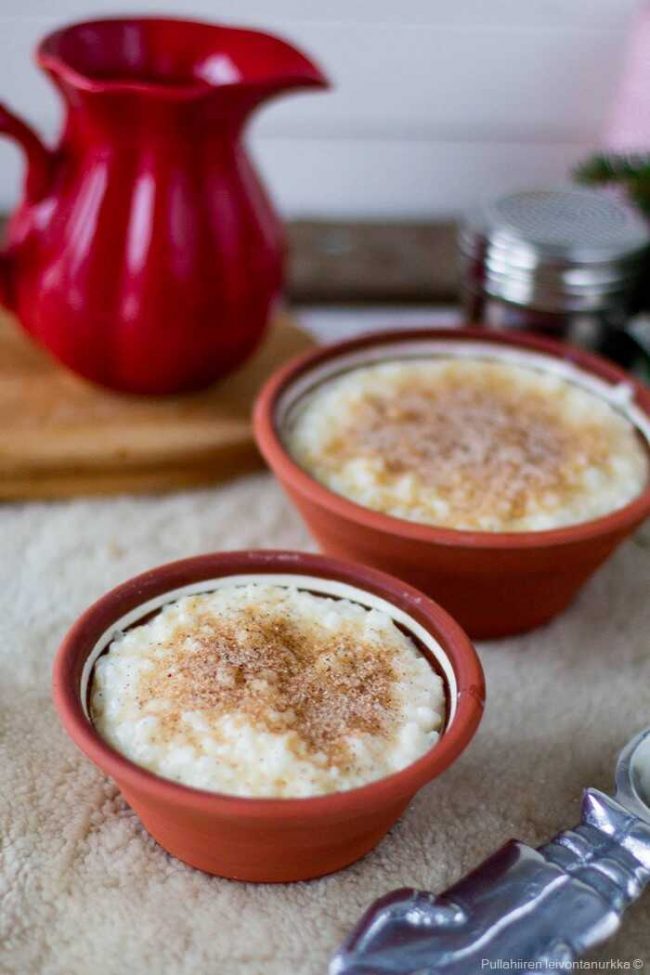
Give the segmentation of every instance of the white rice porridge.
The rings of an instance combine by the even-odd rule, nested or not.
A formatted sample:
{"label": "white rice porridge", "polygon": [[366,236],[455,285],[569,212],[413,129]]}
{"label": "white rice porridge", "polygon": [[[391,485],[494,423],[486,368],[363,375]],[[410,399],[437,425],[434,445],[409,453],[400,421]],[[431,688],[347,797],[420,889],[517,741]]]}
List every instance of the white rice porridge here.
{"label": "white rice porridge", "polygon": [[632,423],[601,397],[554,374],[527,366],[474,359],[430,359],[388,362],[355,368],[319,385],[299,402],[283,435],[288,451],[304,469],[328,488],[368,508],[410,521],[462,530],[513,532],[544,530],[591,520],[626,505],[644,490],[649,476],[648,450]]}
{"label": "white rice porridge", "polygon": [[212,593],[184,597],[168,605],[152,619],[121,634],[95,664],[90,695],[91,720],[99,733],[111,746],[137,764],[161,776],[200,789],[243,796],[300,797],[351,789],[394,772],[413,762],[436,743],[444,721],[443,682],[414,644],[384,613],[345,600],[318,596],[291,586],[253,583],[224,587]]}

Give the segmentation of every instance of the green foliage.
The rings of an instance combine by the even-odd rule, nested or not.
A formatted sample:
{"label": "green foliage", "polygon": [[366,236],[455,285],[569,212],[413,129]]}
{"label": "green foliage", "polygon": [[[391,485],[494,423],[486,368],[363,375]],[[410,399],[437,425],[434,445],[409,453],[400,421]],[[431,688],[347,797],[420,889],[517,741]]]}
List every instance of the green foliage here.
{"label": "green foliage", "polygon": [[574,174],[578,182],[597,185],[618,184],[624,188],[629,198],[641,211],[645,216],[650,218],[650,153],[646,154],[608,154],[595,154],[577,167]]}

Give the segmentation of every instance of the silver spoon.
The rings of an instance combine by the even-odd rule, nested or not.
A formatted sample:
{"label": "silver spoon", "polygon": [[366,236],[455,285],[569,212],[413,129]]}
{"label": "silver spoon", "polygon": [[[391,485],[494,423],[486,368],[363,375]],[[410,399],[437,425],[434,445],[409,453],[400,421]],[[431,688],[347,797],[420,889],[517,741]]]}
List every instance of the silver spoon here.
{"label": "silver spoon", "polygon": [[494,962],[508,962],[508,972],[529,971],[559,970],[618,930],[625,907],[638,898],[650,880],[650,726],[626,744],[617,761],[615,798],[590,788],[584,792],[581,823],[537,849],[512,840],[467,876],[440,895],[408,888],[396,890],[374,902],[332,958],[328,975],[471,975],[501,968]]}

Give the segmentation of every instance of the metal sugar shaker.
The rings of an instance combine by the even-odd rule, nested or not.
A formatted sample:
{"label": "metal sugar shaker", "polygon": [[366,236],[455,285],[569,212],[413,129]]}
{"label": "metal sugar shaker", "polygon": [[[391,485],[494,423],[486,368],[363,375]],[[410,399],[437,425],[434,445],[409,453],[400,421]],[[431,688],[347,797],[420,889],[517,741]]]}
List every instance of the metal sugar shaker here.
{"label": "metal sugar shaker", "polygon": [[627,329],[630,318],[639,306],[644,279],[650,270],[650,227],[636,211],[606,191],[570,185],[516,192],[497,198],[470,215],[460,230],[458,243],[461,275],[461,295],[467,320],[495,328],[533,330],[601,352],[630,369],[648,352]]}

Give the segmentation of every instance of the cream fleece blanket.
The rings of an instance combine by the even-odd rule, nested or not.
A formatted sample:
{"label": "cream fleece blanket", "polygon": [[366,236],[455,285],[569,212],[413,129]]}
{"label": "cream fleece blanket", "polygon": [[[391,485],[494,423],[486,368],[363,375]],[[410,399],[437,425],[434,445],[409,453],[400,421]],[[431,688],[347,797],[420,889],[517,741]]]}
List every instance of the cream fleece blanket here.
{"label": "cream fleece blanket", "polygon": [[[650,525],[622,549],[587,587],[573,608],[553,624],[528,636],[480,646],[488,684],[488,708],[480,732],[464,756],[440,779],[420,793],[403,819],[373,854],[340,874],[314,882],[283,886],[246,885],[208,877],[170,858],[149,837],[113,787],[75,748],[58,725],[50,700],[50,669],[57,642],[81,609],[113,585],[155,564],[209,550],[245,547],[307,547],[306,533],[269,476],[259,474],[218,489],[167,496],[7,506],[0,510],[2,548],[0,670],[1,690],[0,825],[2,836],[0,971],[5,975],[290,975],[323,974],[329,953],[369,901],[393,887],[409,884],[442,890],[513,835],[535,845],[578,820],[581,789],[585,784],[610,789],[615,756],[625,740],[650,721]],[[650,891],[628,916],[621,933],[593,958],[644,959],[650,969]]]}

